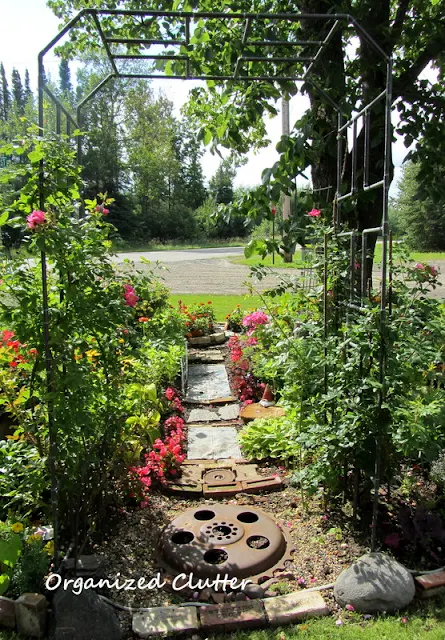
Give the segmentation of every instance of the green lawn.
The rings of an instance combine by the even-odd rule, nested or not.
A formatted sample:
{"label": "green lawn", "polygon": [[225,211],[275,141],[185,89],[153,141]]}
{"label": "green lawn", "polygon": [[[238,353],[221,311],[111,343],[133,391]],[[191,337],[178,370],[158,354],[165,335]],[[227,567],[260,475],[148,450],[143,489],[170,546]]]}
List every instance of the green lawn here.
{"label": "green lawn", "polygon": [[[365,620],[362,615],[344,611],[336,618],[331,617],[309,620],[300,624],[278,628],[243,632],[238,631],[231,634],[224,634],[210,635],[208,640],[359,640],[445,640],[445,596],[435,598],[430,601],[416,602],[405,611],[398,615],[372,616],[370,620]],[[342,620],[342,625],[336,625],[337,618]]]}
{"label": "green lawn", "polygon": [[274,263],[272,255],[269,255],[262,259],[257,255],[251,257],[247,259],[243,257],[236,257],[229,260],[235,264],[242,264],[248,266],[255,266],[261,263],[262,264],[269,267],[275,267],[291,269],[300,268],[304,267],[301,257],[301,250],[297,250],[294,255],[292,263],[285,263],[283,259],[280,255],[275,254]]}
{"label": "green lawn", "polygon": [[[266,266],[290,269],[300,269],[304,267],[301,257],[301,251],[299,250],[294,254],[292,263],[284,263],[283,258],[277,254],[275,257],[275,264],[273,265],[271,254],[262,259],[256,255],[249,258],[239,257],[232,258],[230,261],[235,264],[242,264],[250,267],[259,265],[260,263]],[[435,261],[441,260],[445,262],[445,252],[411,252],[410,259],[414,262],[426,262],[434,265]],[[378,243],[375,250],[374,263],[377,264],[381,262],[382,258],[382,244]]]}
{"label": "green lawn", "polygon": [[173,306],[177,306],[179,299],[187,305],[203,302],[207,303],[208,299],[212,301],[216,316],[217,321],[223,322],[227,314],[231,312],[239,303],[244,310],[254,309],[262,305],[260,297],[253,295],[240,296],[232,295],[198,294],[176,294],[170,296],[169,301]]}
{"label": "green lawn", "polygon": [[213,248],[234,247],[243,246],[247,243],[245,238],[233,238],[226,240],[211,240],[199,242],[158,243],[156,242],[149,243],[125,242],[114,243],[113,248],[117,253],[126,252],[138,252],[161,251],[184,250],[206,248]]}

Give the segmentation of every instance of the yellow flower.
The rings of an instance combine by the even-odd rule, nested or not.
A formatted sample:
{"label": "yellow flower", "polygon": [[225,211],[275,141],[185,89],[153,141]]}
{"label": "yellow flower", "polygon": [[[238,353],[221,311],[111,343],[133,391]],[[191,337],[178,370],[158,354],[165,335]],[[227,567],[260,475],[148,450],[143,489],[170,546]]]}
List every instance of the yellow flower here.
{"label": "yellow flower", "polygon": [[19,440],[19,436],[17,435],[7,435],[6,438],[7,440],[11,440],[15,441]]}
{"label": "yellow flower", "polygon": [[126,341],[125,340],[121,338],[117,341],[121,344],[122,344]]}
{"label": "yellow flower", "polygon": [[47,543],[43,549],[49,556],[53,556],[54,554],[54,541],[52,540],[48,542]]}
{"label": "yellow flower", "polygon": [[16,523],[15,523],[11,526],[11,530],[15,533],[19,533],[23,532],[24,528],[23,524],[18,522]]}
{"label": "yellow flower", "polygon": [[28,544],[32,544],[34,542],[41,541],[42,539],[42,535],[40,534],[31,534],[26,540],[26,541]]}
{"label": "yellow flower", "polygon": [[96,357],[100,356],[100,352],[95,349],[91,349],[91,350],[86,351],[86,355],[90,358]]}

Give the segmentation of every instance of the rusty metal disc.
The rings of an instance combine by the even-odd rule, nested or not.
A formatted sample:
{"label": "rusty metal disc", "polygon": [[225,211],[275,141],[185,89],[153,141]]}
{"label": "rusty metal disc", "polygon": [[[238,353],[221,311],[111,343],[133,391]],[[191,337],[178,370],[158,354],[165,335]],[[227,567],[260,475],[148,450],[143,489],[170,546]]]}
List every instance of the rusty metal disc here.
{"label": "rusty metal disc", "polygon": [[205,472],[202,479],[203,483],[214,486],[219,485],[225,485],[234,482],[236,477],[235,472],[231,469],[223,468],[221,469],[216,469],[210,470]]}
{"label": "rusty metal disc", "polygon": [[235,505],[207,504],[200,507],[187,510],[168,525],[161,534],[160,547],[161,553],[167,567],[174,572],[192,573],[198,577],[211,577],[226,574],[230,577],[242,578],[264,576],[271,577],[274,571],[290,558],[290,544],[282,530],[273,518],[259,509]]}

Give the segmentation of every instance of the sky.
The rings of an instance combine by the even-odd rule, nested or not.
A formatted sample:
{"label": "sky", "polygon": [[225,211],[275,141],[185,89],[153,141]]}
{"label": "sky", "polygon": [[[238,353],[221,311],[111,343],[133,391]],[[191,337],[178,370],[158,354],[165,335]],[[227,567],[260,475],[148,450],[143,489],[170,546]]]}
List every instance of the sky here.
{"label": "sky", "polygon": [[[4,64],[8,80],[14,67],[24,76],[25,68],[29,70],[32,87],[36,89],[37,79],[37,55],[51,40],[57,34],[60,22],[46,5],[46,0],[0,0],[0,61]],[[281,137],[281,114],[275,118],[266,120],[267,133],[272,144],[257,154],[249,153],[247,164],[239,169],[235,183],[237,185],[252,186],[261,182],[261,173],[264,168],[272,166],[279,156],[274,147]],[[177,113],[186,100],[188,91],[192,87],[192,82],[172,81],[165,80],[152,83],[154,88],[161,87],[166,93],[169,99],[174,102]],[[393,158],[396,166],[395,177],[390,194],[395,195],[397,179],[400,175],[400,166],[407,151],[399,138],[393,146]],[[297,95],[290,102],[290,120],[291,126],[301,115],[308,105],[306,96]],[[204,174],[207,180],[214,174],[221,159],[207,152],[203,160]],[[57,80],[59,59],[50,52],[45,57],[45,71]]]}

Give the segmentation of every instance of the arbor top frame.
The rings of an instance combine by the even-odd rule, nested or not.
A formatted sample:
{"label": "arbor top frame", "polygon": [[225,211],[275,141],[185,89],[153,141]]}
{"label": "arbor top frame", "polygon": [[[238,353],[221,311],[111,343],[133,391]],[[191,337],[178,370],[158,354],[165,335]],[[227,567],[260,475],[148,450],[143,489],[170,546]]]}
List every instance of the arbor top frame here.
{"label": "arbor top frame", "polygon": [[[311,75],[333,37],[341,26],[347,26],[367,42],[386,65],[390,64],[390,58],[364,28],[349,14],[341,13],[329,14],[287,13],[254,13],[171,11],[108,9],[83,9],[76,14],[42,50],[38,55],[39,71],[39,111],[42,110],[42,122],[38,124],[43,125],[43,92],[47,93],[50,98],[71,124],[78,128],[81,110],[109,80],[114,78],[199,80],[251,82],[259,81],[292,82],[309,82],[340,114],[343,108],[317,85]],[[77,104],[77,119],[73,117],[47,87],[45,81],[43,58],[58,42],[84,19],[92,20],[99,40],[106,54],[112,70],[92,91]],[[196,48],[193,39],[193,31],[198,23],[205,25],[207,20],[220,20],[237,29],[240,52],[229,73],[209,74],[197,68],[192,56]],[[323,21],[330,30],[323,39],[305,40],[256,39],[250,35],[252,25],[281,22],[288,23],[307,23],[316,21]],[[106,18],[115,18],[121,21],[134,18],[136,27],[150,30],[151,24],[144,24],[144,20],[163,21],[160,37],[121,38],[107,32]],[[119,61],[179,62],[184,69],[180,73],[175,66],[170,73],[133,73],[119,67]],[[250,62],[263,63],[265,72],[250,75],[243,67]],[[115,50],[116,45],[143,48],[145,53],[124,53]],[[181,51],[158,53],[150,53],[150,47],[180,47]],[[295,74],[289,71],[289,65],[303,64],[304,72]],[[282,55],[268,55],[267,50],[272,47],[284,50]],[[271,63],[282,67],[273,73],[267,68]],[[251,52],[255,47],[261,47],[261,53]],[[172,30],[180,35],[173,37],[167,32]],[[296,54],[289,54],[289,50],[299,49]],[[136,24],[137,19],[141,20],[142,24]],[[208,48],[213,48],[210,42]]]}

